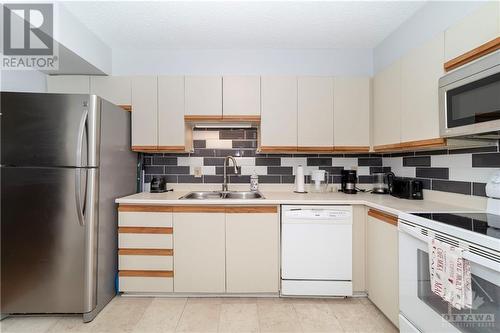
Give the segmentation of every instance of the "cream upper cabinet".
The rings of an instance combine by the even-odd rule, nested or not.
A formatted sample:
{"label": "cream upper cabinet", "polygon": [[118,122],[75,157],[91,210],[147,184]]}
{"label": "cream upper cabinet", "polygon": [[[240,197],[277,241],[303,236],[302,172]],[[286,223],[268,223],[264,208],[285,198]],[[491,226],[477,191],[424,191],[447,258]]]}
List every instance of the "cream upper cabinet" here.
{"label": "cream upper cabinet", "polygon": [[444,53],[444,34],[441,33],[417,49],[411,51],[401,59],[401,142],[439,138],[439,114],[438,91],[438,80],[444,73],[443,67]]}
{"label": "cream upper cabinet", "polygon": [[181,147],[185,147],[184,102],[184,76],[158,76],[158,125],[159,131],[158,135],[159,139],[159,146],[175,148],[176,146]]}
{"label": "cream upper cabinet", "polygon": [[294,76],[262,76],[261,81],[262,104],[261,115],[261,146],[264,147],[297,147],[297,78]]}
{"label": "cream upper cabinet", "polygon": [[223,116],[260,115],[260,104],[261,100],[260,89],[260,76],[223,76]]}
{"label": "cream upper cabinet", "polygon": [[378,145],[395,144],[400,143],[401,132],[400,123],[401,101],[401,63],[398,61],[376,74],[374,80],[374,113],[373,130],[374,146]]}
{"label": "cream upper cabinet", "polygon": [[130,77],[122,76],[92,76],[90,79],[90,90],[92,94],[95,94],[117,105],[131,105],[131,81]]}
{"label": "cream upper cabinet", "polygon": [[209,115],[214,116],[222,116],[222,76],[185,76],[185,115],[201,115],[205,116]]}
{"label": "cream upper cabinet", "polygon": [[350,78],[336,77],[334,80],[334,95],[333,99],[334,111],[334,128],[333,132],[334,138],[334,146],[370,146],[370,119],[371,97],[371,80],[367,77],[356,77]]}
{"label": "cream upper cabinet", "polygon": [[52,93],[63,93],[86,94],[90,94],[90,80],[89,76],[83,75],[48,75],[47,78],[47,92]]}
{"label": "cream upper cabinet", "polygon": [[368,216],[367,225],[367,268],[368,298],[398,327],[399,303],[399,275],[398,252],[398,231],[397,226],[390,224],[372,216]]}
{"label": "cream upper cabinet", "polygon": [[[334,134],[334,116],[333,95],[334,93],[332,77],[298,77],[298,96],[297,100],[298,104],[298,145],[300,151],[300,147],[332,147]],[[293,113],[290,113],[289,117],[293,117]]]}
{"label": "cream upper cabinet", "polygon": [[225,213],[212,213],[199,211],[199,213],[173,213],[174,235],[174,292],[206,292],[221,293],[225,292]]}
{"label": "cream upper cabinet", "polygon": [[500,3],[497,1],[490,1],[479,8],[446,30],[445,35],[445,61],[450,60],[483,44],[500,36]]}
{"label": "cream upper cabinet", "polygon": [[156,147],[158,144],[158,125],[157,80],[157,76],[137,76],[131,78],[131,86],[132,121],[132,145],[136,150],[142,147]]}
{"label": "cream upper cabinet", "polygon": [[276,213],[228,213],[226,215],[226,284],[228,293],[279,293],[279,215]]}

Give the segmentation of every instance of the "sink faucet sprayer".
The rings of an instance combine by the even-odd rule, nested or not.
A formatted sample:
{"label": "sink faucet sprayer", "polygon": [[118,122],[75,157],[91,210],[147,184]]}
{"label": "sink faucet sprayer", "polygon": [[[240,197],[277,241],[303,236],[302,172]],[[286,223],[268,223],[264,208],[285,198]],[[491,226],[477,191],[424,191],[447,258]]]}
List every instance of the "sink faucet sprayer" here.
{"label": "sink faucet sprayer", "polygon": [[236,161],[234,157],[230,156],[226,156],[224,160],[223,178],[222,191],[228,191],[227,176],[227,172],[228,160],[231,160],[233,164],[235,170],[235,174],[238,174],[238,166]]}

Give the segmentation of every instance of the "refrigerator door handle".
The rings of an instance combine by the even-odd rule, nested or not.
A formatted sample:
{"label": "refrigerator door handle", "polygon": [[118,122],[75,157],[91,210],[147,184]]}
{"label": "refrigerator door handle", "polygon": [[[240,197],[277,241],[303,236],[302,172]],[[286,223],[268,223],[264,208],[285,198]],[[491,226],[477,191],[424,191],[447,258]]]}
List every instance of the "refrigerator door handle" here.
{"label": "refrigerator door handle", "polygon": [[[81,174],[82,170],[80,169],[82,162],[82,149],[84,142],[83,143],[86,128],[86,124],[88,116],[88,111],[84,110],[80,121],[78,135],[76,154],[76,162],[77,168],[75,174],[75,194],[76,206],[79,224],[84,227],[85,223],[84,213],[85,201],[82,206],[81,191]],[[85,186],[85,191],[87,190],[87,186]],[[84,197],[86,201],[86,194]]]}
{"label": "refrigerator door handle", "polygon": [[[81,184],[81,173],[83,172],[87,172],[87,170],[86,169],[76,168],[75,171],[75,195],[76,207],[78,219],[80,226],[84,226],[85,224],[85,218],[84,213],[86,202],[86,193],[85,193],[84,198],[84,202],[82,205]],[[88,192],[87,191],[87,186],[85,186],[85,192]]]}
{"label": "refrigerator door handle", "polygon": [[82,164],[82,150],[84,137],[86,129],[86,125],[88,117],[88,110],[85,109],[82,115],[79,126],[78,135],[76,154],[76,166],[79,167],[83,167]]}

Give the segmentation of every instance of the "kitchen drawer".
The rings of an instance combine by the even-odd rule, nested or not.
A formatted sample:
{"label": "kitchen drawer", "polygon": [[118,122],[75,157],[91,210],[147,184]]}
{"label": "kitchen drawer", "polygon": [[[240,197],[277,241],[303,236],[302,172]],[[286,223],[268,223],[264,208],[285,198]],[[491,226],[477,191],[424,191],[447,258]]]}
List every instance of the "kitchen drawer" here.
{"label": "kitchen drawer", "polygon": [[122,292],[173,292],[173,277],[155,277],[133,276],[119,276],[119,291]]}
{"label": "kitchen drawer", "polygon": [[119,270],[160,270],[173,271],[173,256],[155,255],[119,255]]}
{"label": "kitchen drawer", "polygon": [[119,226],[129,227],[172,227],[172,212],[119,212]]}
{"label": "kitchen drawer", "polygon": [[119,233],[118,238],[118,245],[120,249],[172,249],[173,247],[172,234],[158,234],[136,233]]}

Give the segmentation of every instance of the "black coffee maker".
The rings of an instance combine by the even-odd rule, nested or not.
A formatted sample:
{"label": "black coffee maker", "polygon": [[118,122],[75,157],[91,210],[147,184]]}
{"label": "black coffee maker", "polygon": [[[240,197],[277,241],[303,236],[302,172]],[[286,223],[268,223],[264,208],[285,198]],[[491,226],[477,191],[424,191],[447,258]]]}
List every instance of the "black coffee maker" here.
{"label": "black coffee maker", "polygon": [[347,194],[356,194],[357,192],[356,188],[357,178],[357,174],[356,170],[342,170],[341,175],[341,191]]}
{"label": "black coffee maker", "polygon": [[165,177],[160,176],[158,177],[156,177],[156,176],[152,178],[150,186],[150,193],[162,193],[167,191],[167,185]]}

